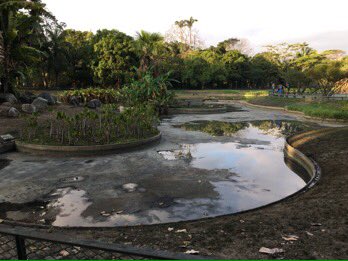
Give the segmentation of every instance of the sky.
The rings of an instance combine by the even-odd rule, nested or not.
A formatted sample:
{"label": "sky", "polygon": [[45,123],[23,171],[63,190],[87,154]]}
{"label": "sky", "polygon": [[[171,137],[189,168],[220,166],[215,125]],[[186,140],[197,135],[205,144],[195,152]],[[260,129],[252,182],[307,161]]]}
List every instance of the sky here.
{"label": "sky", "polygon": [[99,29],[116,29],[133,36],[140,30],[162,33],[164,35],[177,20],[187,19],[191,16],[198,20],[195,26],[206,46],[215,45],[219,42],[232,37],[248,39],[255,52],[263,51],[263,45],[285,42],[293,43],[306,41],[314,48],[319,50],[336,49],[345,50],[348,54],[348,0],[43,0],[47,7],[61,22],[65,22],[68,28],[95,32]]}

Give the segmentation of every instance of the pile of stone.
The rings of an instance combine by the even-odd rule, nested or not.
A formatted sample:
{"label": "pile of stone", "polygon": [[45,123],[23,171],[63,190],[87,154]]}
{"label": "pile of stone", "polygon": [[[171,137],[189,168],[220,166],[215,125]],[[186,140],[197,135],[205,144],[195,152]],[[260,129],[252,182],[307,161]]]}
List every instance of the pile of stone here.
{"label": "pile of stone", "polygon": [[19,116],[20,114],[18,110],[16,109],[15,105],[18,101],[16,97],[12,94],[0,94],[0,116],[10,117],[14,118]]}
{"label": "pile of stone", "polygon": [[0,94],[0,116],[9,117],[16,118],[14,117],[19,117],[20,113],[18,109],[16,109],[20,107],[15,105],[19,103],[23,103],[20,108],[24,113],[31,114],[38,112],[42,112],[47,110],[48,106],[58,104],[57,98],[54,96],[46,92],[44,92],[37,96],[30,92],[26,92],[19,95],[19,100],[12,94]]}

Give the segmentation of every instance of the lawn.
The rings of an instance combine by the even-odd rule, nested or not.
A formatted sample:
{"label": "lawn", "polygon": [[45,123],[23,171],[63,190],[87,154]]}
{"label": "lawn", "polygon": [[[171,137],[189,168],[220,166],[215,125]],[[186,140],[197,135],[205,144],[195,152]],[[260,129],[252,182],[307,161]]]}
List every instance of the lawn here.
{"label": "lawn", "polygon": [[291,110],[303,112],[305,115],[315,117],[324,118],[339,119],[348,120],[348,101],[333,101],[311,102],[307,102],[303,99],[289,99],[278,97],[255,97],[251,98],[248,98],[247,101],[253,104],[278,107],[283,107]]}

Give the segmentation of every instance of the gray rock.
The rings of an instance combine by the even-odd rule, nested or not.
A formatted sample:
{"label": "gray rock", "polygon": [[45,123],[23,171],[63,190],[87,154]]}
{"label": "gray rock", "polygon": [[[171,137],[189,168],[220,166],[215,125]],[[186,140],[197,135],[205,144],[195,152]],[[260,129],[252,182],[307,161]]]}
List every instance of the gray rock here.
{"label": "gray rock", "polygon": [[42,93],[37,97],[40,97],[48,101],[48,105],[53,105],[57,102],[56,101],[52,95],[46,92]]}
{"label": "gray rock", "polygon": [[16,108],[12,107],[11,107],[8,112],[8,117],[15,118],[19,117],[20,113]]}
{"label": "gray rock", "polygon": [[41,112],[46,110],[48,107],[48,101],[46,99],[39,97],[35,99],[32,103],[32,105],[34,105],[36,107],[37,111]]}
{"label": "gray rock", "polygon": [[12,104],[9,102],[5,102],[1,104],[1,106],[12,107]]}
{"label": "gray rock", "polygon": [[37,109],[35,105],[31,104],[23,104],[21,108],[23,112],[30,114],[32,114],[38,111],[37,110]]}
{"label": "gray rock", "polygon": [[36,95],[30,92],[25,91],[27,92],[23,93],[21,93],[19,99],[20,102],[24,104],[32,103],[37,97]]}
{"label": "gray rock", "polygon": [[76,107],[79,106],[79,102],[77,97],[75,96],[71,96],[69,102],[70,104]]}
{"label": "gray rock", "polygon": [[5,94],[0,94],[0,101],[12,103],[10,104],[14,104],[18,102],[17,98],[12,94],[11,93],[7,93]]}
{"label": "gray rock", "polygon": [[101,101],[97,99],[94,99],[92,100],[87,103],[87,107],[93,109],[97,109],[95,108],[101,107],[102,104]]}
{"label": "gray rock", "polygon": [[8,112],[11,107],[7,106],[0,105],[0,116],[6,117],[8,116]]}

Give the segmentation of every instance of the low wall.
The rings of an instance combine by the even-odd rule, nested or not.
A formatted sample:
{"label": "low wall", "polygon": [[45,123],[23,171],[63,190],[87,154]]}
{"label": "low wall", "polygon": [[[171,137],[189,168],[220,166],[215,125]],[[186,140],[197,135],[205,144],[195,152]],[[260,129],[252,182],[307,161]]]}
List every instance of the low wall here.
{"label": "low wall", "polygon": [[114,153],[124,152],[133,149],[148,145],[160,140],[162,135],[161,133],[160,133],[152,137],[136,141],[120,144],[92,145],[94,146],[54,146],[23,143],[16,140],[16,147],[19,152],[44,155],[70,156],[85,156],[105,154]]}
{"label": "low wall", "polygon": [[219,108],[170,108],[168,111],[169,114],[208,114],[223,113],[227,112],[227,107],[223,107]]}

